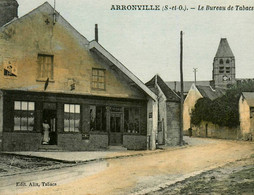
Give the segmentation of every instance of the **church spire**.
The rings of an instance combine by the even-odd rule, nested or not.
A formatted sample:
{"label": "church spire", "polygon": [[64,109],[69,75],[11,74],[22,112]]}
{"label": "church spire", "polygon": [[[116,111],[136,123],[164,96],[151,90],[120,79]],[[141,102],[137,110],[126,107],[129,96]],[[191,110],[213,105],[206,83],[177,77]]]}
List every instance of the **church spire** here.
{"label": "church spire", "polygon": [[217,58],[227,57],[231,58],[229,57],[234,57],[234,55],[230,47],[226,38],[221,38],[219,46],[217,52],[215,56]]}

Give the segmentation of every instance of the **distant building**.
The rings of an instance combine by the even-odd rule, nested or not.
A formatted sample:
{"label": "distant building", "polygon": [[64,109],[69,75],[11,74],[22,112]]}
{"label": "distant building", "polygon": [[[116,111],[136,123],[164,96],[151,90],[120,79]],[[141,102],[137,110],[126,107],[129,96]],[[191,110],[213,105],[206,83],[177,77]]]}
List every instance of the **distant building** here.
{"label": "distant building", "polygon": [[214,58],[213,65],[213,77],[214,85],[215,89],[220,88],[228,88],[228,86],[235,84],[236,80],[235,79],[235,58],[233,53],[230,47],[226,38],[222,38],[219,45],[217,52]]}
{"label": "distant building", "polygon": [[[89,41],[75,29],[47,2],[20,18],[16,18],[18,3],[13,0],[0,1],[0,17],[1,21],[0,34],[0,133],[2,140],[2,150],[7,151],[34,151],[51,149],[72,151],[79,150],[101,150],[115,145],[122,146],[128,149],[155,149],[155,139],[157,128],[157,96],[142,82],[122,64],[96,41],[98,37],[93,41]],[[43,124],[44,120],[50,125],[49,142],[43,146],[44,131]]]}
{"label": "distant building", "polygon": [[213,100],[225,94],[225,90],[223,89],[218,89],[214,90],[211,86],[201,86],[193,84],[192,85],[184,101],[183,116],[183,129],[186,133],[191,126],[191,116],[192,110],[193,110],[198,99],[206,97],[207,98],[211,100]]}
{"label": "distant building", "polygon": [[[213,61],[212,80],[202,81],[196,81],[196,85],[201,86],[210,86],[215,89],[219,89],[220,88],[225,89],[236,83],[235,72],[235,58],[226,38],[222,38],[220,41],[218,48]],[[173,90],[178,93],[181,91],[180,86],[180,82],[178,81],[169,81],[171,82],[166,82],[169,87]],[[194,82],[195,81],[184,81],[183,86],[184,84],[184,95],[188,95],[187,94],[191,86]]]}
{"label": "distant building", "polygon": [[245,140],[254,140],[254,92],[243,92],[239,100],[239,113],[240,127],[241,137]]}
{"label": "distant building", "polygon": [[158,131],[157,136],[158,144],[163,145],[167,145],[174,146],[179,145],[180,137],[180,98],[176,93],[172,91],[162,79],[159,75],[155,75],[151,80],[146,83],[147,86],[157,95],[158,99]]}

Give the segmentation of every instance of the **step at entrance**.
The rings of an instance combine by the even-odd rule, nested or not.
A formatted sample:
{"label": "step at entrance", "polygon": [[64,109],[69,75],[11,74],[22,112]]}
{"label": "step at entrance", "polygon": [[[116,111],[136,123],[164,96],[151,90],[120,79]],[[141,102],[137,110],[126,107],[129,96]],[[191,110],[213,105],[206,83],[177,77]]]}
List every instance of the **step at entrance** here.
{"label": "step at entrance", "polygon": [[39,147],[39,151],[62,151],[62,148],[56,145],[42,145]]}
{"label": "step at entrance", "polygon": [[127,151],[127,148],[126,148],[122,146],[110,146],[109,145],[108,150],[113,151]]}

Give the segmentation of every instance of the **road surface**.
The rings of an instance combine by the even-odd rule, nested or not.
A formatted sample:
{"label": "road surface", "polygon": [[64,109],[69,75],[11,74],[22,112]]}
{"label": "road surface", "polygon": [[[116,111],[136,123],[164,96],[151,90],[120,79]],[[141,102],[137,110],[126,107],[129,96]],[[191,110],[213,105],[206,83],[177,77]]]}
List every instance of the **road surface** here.
{"label": "road surface", "polygon": [[[231,141],[210,139],[192,138],[185,140],[191,144],[187,147],[177,148],[173,150],[168,150],[148,155],[125,158],[114,159],[72,167],[20,175],[12,176],[0,179],[0,194],[10,194],[43,195],[50,194],[54,195],[75,194],[127,194],[144,194],[184,179],[215,168],[220,167],[226,164],[237,160],[251,157],[254,153],[254,143],[237,141]],[[44,186],[47,184],[52,186]]]}

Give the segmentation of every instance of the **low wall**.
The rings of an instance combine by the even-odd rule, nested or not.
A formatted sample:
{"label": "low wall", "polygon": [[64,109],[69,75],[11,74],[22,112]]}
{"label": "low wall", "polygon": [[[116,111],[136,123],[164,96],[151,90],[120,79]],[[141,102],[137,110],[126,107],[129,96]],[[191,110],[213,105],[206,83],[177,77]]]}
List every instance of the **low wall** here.
{"label": "low wall", "polygon": [[2,145],[2,146],[3,151],[38,151],[38,150],[41,145],[41,141],[42,137],[41,133],[23,132],[3,132]]}
{"label": "low wall", "polygon": [[90,134],[88,139],[82,139],[82,134],[78,133],[65,133],[63,134],[58,134],[58,145],[61,149],[71,151],[76,151],[95,150],[103,150],[107,149],[108,145],[108,135],[106,134]]}
{"label": "low wall", "polygon": [[233,128],[225,127],[213,124],[209,122],[200,122],[202,123],[198,126],[195,126],[191,129],[193,129],[192,134],[193,136],[202,137],[216,138],[225,139],[230,139],[235,140],[240,138],[240,131],[239,127]]}
{"label": "low wall", "polygon": [[147,136],[141,135],[123,135],[123,147],[125,147],[130,150],[143,150],[147,149]]}

